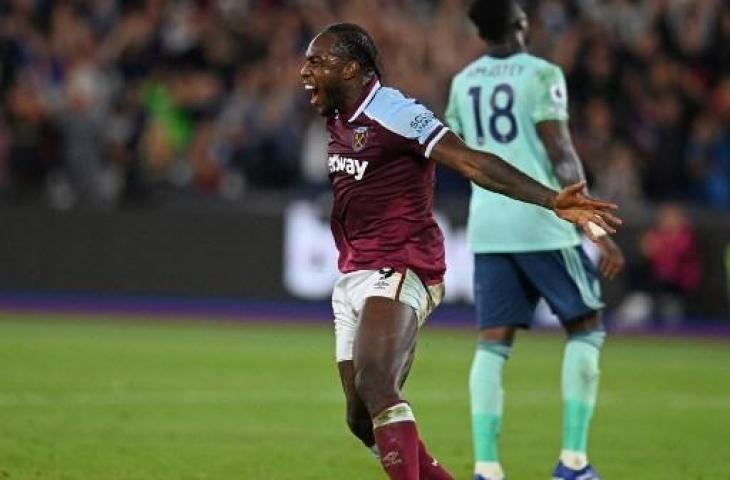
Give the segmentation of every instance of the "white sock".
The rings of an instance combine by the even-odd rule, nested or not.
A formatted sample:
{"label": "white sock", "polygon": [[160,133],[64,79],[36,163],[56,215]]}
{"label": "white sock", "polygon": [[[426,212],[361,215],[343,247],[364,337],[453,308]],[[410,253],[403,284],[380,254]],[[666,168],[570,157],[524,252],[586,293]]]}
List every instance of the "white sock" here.
{"label": "white sock", "polygon": [[588,464],[587,454],[583,452],[579,452],[568,450],[562,450],[560,455],[560,459],[564,465],[574,470],[579,470],[587,466]]}
{"label": "white sock", "polygon": [[501,466],[499,462],[476,462],[475,467],[474,473],[481,475],[485,477],[490,480],[502,480],[504,477],[504,473]]}
{"label": "white sock", "polygon": [[374,457],[378,460],[380,460],[380,453],[377,444],[373,444],[371,447],[367,447],[368,449]]}

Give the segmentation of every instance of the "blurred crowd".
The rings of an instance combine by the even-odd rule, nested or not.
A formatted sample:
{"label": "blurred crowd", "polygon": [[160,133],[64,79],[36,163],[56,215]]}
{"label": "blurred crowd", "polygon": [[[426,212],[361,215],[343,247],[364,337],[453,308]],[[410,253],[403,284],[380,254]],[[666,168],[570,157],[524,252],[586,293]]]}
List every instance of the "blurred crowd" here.
{"label": "blurred crowd", "polygon": [[[10,201],[46,201],[59,209],[81,204],[114,206],[124,202],[142,201],[161,192],[240,199],[250,190],[291,189],[315,192],[326,183],[323,123],[311,113],[297,73],[310,37],[330,22],[345,20],[362,24],[373,34],[380,49],[385,81],[420,99],[438,113],[443,113],[451,77],[485,50],[465,15],[467,0],[5,0],[0,3],[0,192]],[[730,8],[725,0],[534,0],[526,3],[531,19],[531,50],[563,66],[568,79],[574,139],[596,193],[625,204],[674,200],[730,210]],[[445,182],[442,191],[464,193],[463,187]]]}

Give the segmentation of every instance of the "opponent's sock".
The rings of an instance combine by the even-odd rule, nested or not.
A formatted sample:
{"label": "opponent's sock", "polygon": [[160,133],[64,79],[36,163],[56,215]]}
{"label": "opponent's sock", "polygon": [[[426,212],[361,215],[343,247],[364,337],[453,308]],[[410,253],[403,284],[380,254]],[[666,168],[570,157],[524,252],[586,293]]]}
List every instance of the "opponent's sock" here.
{"label": "opponent's sock", "polygon": [[502,377],[504,364],[511,352],[511,344],[481,341],[478,346],[471,367],[469,383],[471,402],[472,429],[475,464],[475,472],[489,478],[502,478],[503,474],[499,463],[497,447],[501,426],[503,407],[503,396]]}
{"label": "opponent's sock", "polygon": [[380,453],[380,461],[388,476],[392,480],[419,480],[419,438],[414,417],[410,407],[406,402],[399,402],[376,415],[373,419],[374,434],[377,446]]}
{"label": "opponent's sock", "polygon": [[437,460],[433,458],[427,450],[422,440],[419,440],[419,448],[418,452],[419,458],[419,480],[454,480],[454,479]]}
{"label": "opponent's sock", "polygon": [[593,331],[585,333],[570,335],[565,350],[562,369],[563,417],[563,429],[562,448],[560,458],[563,463],[570,468],[578,470],[588,465],[587,448],[589,428],[597,397],[599,373],[599,359],[600,351],[605,339],[605,331]]}

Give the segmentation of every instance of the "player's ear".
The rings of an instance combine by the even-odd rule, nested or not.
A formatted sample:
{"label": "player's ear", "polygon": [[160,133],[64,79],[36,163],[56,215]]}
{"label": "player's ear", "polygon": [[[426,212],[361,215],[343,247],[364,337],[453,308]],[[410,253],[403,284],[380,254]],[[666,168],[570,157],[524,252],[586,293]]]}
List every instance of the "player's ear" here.
{"label": "player's ear", "polygon": [[342,73],[343,71],[343,77],[345,80],[349,80],[355,77],[359,73],[361,68],[358,62],[353,60],[348,62],[343,68]]}

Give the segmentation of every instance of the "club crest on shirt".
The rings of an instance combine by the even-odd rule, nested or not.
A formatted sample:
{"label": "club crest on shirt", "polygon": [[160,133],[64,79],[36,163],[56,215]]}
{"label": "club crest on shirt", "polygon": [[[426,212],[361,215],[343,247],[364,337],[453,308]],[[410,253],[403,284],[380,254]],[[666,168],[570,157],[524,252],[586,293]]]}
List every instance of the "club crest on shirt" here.
{"label": "club crest on shirt", "polygon": [[353,130],[352,147],[354,151],[358,151],[362,150],[365,146],[367,141],[367,135],[368,127],[357,127]]}

